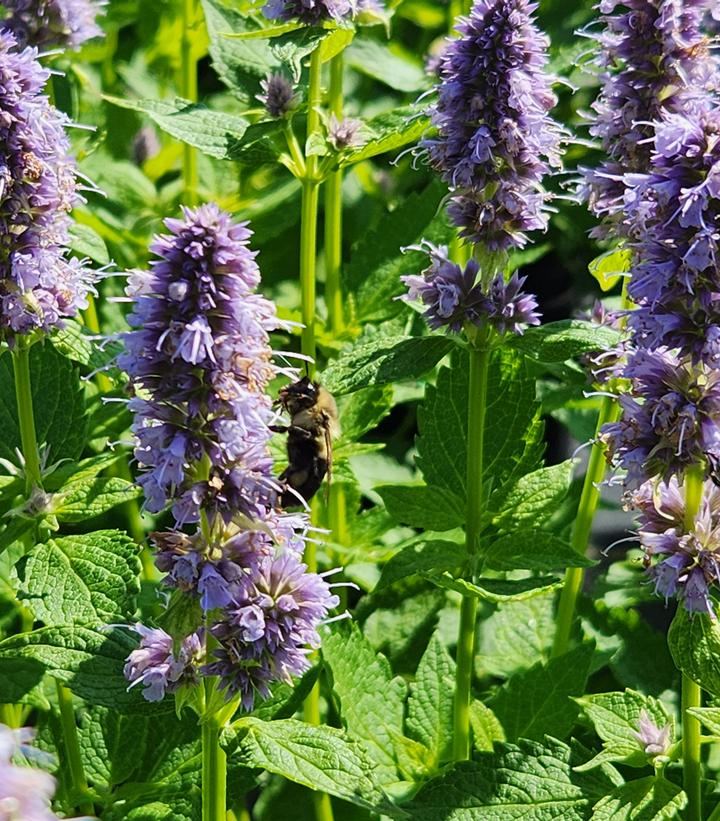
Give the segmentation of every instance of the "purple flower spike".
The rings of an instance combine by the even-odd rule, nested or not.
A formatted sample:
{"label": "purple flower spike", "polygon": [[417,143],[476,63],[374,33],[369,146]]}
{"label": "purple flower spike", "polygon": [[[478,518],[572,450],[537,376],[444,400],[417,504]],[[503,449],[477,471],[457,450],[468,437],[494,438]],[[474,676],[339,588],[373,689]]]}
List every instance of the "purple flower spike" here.
{"label": "purple flower spike", "polygon": [[149,270],[132,273],[127,291],[136,300],[129,321],[134,330],[125,335],[126,351],[118,363],[127,371],[138,394],[129,404],[136,417],[132,428],[137,439],[135,454],[144,471],[139,480],[145,492],[147,509],[157,513],[171,502],[177,523],[198,521],[200,507],[229,521],[236,512],[252,517],[260,516],[274,502],[276,491],[268,445],[271,436],[272,402],[265,389],[278,370],[272,363],[268,332],[280,326],[273,304],[254,292],[261,275],[248,244],[251,233],[246,223],[236,224],[213,204],[183,211],[184,220],[166,219],[169,234],[158,236],[151,247],[156,257]]}
{"label": "purple flower spike", "polygon": [[89,40],[103,35],[102,29],[98,26],[96,19],[104,3],[91,0],[4,0],[2,5],[5,11],[4,19],[0,10],[0,25],[11,32],[21,46],[33,46],[46,50],[51,48],[76,49]]}
{"label": "purple flower spike", "polygon": [[[605,29],[599,36],[594,32],[588,33],[602,45],[599,57],[602,90],[593,107],[597,116],[590,129],[592,135],[599,138],[609,159],[596,169],[585,169],[581,192],[596,215],[614,218],[623,211],[625,186],[624,173],[645,172],[649,165],[652,151],[653,122],[668,112],[682,114],[710,107],[710,98],[706,92],[720,87],[718,66],[710,52],[708,38],[701,31],[703,19],[713,0],[625,0],[619,13],[614,13],[619,2],[605,0],[599,4]],[[595,233],[602,234],[607,230],[602,228]]]}
{"label": "purple flower spike", "polygon": [[37,330],[48,332],[85,307],[87,294],[92,288],[93,273],[77,260],[67,258],[69,247],[70,210],[81,200],[76,189],[75,165],[64,129],[69,120],[52,106],[42,91],[50,74],[37,63],[37,51],[31,47],[19,51],[9,31],[0,31],[0,140],[4,147],[0,168],[0,228],[2,251],[0,269],[0,334],[10,339],[16,334],[27,334]]}
{"label": "purple flower spike", "polygon": [[488,294],[483,290],[482,283],[478,281],[480,270],[478,263],[472,258],[464,268],[448,259],[448,248],[425,241],[420,245],[407,250],[419,250],[428,254],[431,265],[419,275],[408,275],[400,278],[409,290],[401,298],[406,301],[419,301],[428,306],[424,314],[429,326],[434,329],[445,327],[452,332],[459,332],[466,322],[479,326],[489,322],[501,334],[511,331],[518,334],[522,333],[525,325],[537,325],[540,321],[535,298],[520,291],[526,279],[514,274],[507,283],[501,274],[492,281]]}
{"label": "purple flower spike", "polygon": [[557,100],[551,90],[551,79],[545,74],[548,40],[537,28],[532,16],[538,4],[522,0],[476,0],[470,15],[457,24],[459,38],[450,42],[442,56],[439,72],[438,99],[428,110],[438,135],[424,139],[419,146],[455,193],[448,211],[455,225],[461,228],[461,235],[497,251],[526,245],[528,232],[547,228],[547,194],[542,187],[543,176],[560,164],[561,127],[547,115]]}
{"label": "purple flower spike", "polygon": [[292,21],[297,21],[303,24],[313,26],[321,25],[324,21],[332,21],[339,23],[351,20],[357,12],[357,5],[356,0],[267,0],[262,10],[264,15],[269,19],[285,22]]}
{"label": "purple flower spike", "polygon": [[688,529],[684,521],[684,491],[674,476],[667,482],[655,485],[647,482],[631,496],[631,504],[640,510],[638,537],[645,552],[648,574],[655,584],[655,591],[666,598],[678,597],[689,612],[705,613],[715,618],[710,590],[720,585],[720,489],[709,479],[704,484],[700,507],[692,528]]}
{"label": "purple flower spike", "polygon": [[138,623],[133,628],[141,638],[140,646],[130,654],[124,669],[125,678],[130,682],[130,687],[142,684],[144,688],[143,695],[147,701],[153,702],[162,700],[167,692],[172,694],[184,684],[193,683],[197,680],[197,664],[202,652],[202,643],[198,634],[194,633],[184,639],[177,658],[172,654],[173,640],[165,631],[146,627]]}
{"label": "purple flower spike", "polygon": [[640,350],[632,355],[622,374],[632,382],[632,394],[619,397],[623,413],[621,420],[604,426],[602,435],[616,464],[627,470],[627,483],[635,486],[657,475],[666,480],[707,458],[715,465],[720,457],[720,371],[708,369],[664,351],[649,352]]}
{"label": "purple flower spike", "polygon": [[264,558],[248,582],[243,598],[228,611],[226,620],[213,626],[212,633],[220,643],[220,648],[214,651],[217,660],[203,668],[203,673],[219,676],[229,698],[239,693],[244,710],[251,710],[256,696],[267,698],[272,681],[290,682],[293,676],[299,675],[310,667],[307,657],[310,648],[318,647],[320,643],[317,628],[339,602],[322,576],[306,572],[307,568],[293,552],[287,552],[276,558]]}

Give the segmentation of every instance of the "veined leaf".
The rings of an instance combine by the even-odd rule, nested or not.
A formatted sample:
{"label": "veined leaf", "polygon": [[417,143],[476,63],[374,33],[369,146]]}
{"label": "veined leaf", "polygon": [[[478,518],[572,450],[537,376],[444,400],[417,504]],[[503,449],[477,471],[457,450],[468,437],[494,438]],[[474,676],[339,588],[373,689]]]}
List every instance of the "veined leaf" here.
{"label": "veined leaf", "polygon": [[450,541],[432,540],[411,545],[392,556],[384,565],[381,577],[376,587],[378,591],[384,589],[396,582],[416,574],[431,574],[459,568],[467,562],[467,553],[465,546]]}
{"label": "veined leaf", "polygon": [[603,798],[594,806],[591,821],[671,821],[678,818],[678,813],[687,806],[687,797],[680,787],[661,776],[651,776],[629,782],[615,788],[610,794]]}
{"label": "veined leaf", "polygon": [[464,525],[465,513],[463,502],[452,492],[443,488],[431,487],[427,485],[380,485],[374,489],[381,497],[390,515],[396,522],[438,532],[446,531]]}

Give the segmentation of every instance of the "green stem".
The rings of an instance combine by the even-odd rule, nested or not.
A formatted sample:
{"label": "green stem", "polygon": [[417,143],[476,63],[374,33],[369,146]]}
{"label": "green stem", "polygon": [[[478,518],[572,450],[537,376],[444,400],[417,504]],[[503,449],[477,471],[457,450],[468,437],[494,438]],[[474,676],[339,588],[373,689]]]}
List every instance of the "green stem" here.
{"label": "green stem", "polygon": [[[592,447],[578,508],[572,531],[571,542],[575,550],[583,556],[586,552],[590,537],[593,522],[600,498],[600,485],[604,478],[607,466],[605,455],[605,446],[598,438],[602,427],[618,418],[620,411],[619,405],[613,397],[604,397],[598,418],[595,441]],[[553,656],[563,655],[568,649],[578,600],[584,579],[584,568],[568,568],[565,575],[565,581],[559,603],[556,630],[552,652]]]}
{"label": "green stem", "polygon": [[[483,503],[485,418],[487,402],[487,381],[489,358],[488,339],[484,336],[471,341],[470,354],[468,421],[466,536],[466,549],[470,559],[470,567],[474,566],[478,548],[478,541],[482,525]],[[470,757],[470,710],[477,603],[475,597],[465,596],[462,602],[457,651],[456,685],[454,700],[454,719],[453,752],[455,760],[464,760]]]}
{"label": "green stem", "polygon": [[[57,680],[56,686],[64,744],[71,781],[71,791],[74,796],[86,796],[88,789],[88,785],[84,771],[81,755],[75,715],[70,691]],[[91,802],[82,798],[77,808],[85,815],[94,816],[94,808]]]}
{"label": "green stem", "polygon": [[[701,774],[701,724],[688,710],[702,706],[702,692],[699,684],[683,673],[682,682],[682,714],[683,736],[682,740],[683,762],[683,788],[687,796],[688,802],[684,821],[702,821]],[[704,471],[700,464],[686,471],[683,482],[685,495],[684,525],[689,532],[695,529],[695,522],[702,498],[704,481]]]}
{"label": "green stem", "polygon": [[[317,223],[318,222],[319,182],[317,171],[317,156],[313,154],[305,157],[305,174],[302,185],[300,264],[301,308],[303,326],[301,340],[301,352],[312,360],[308,364],[309,374],[314,373],[316,352],[315,327],[316,295]],[[308,97],[307,139],[320,130],[320,115],[319,110],[322,100],[321,75],[321,59],[319,49],[315,49],[311,57]]]}
{"label": "green stem", "polygon": [[42,477],[35,426],[29,360],[30,346],[19,338],[12,352],[15,381],[15,388],[22,449],[25,467],[26,493],[28,497],[35,487],[42,488]]}
{"label": "green stem", "polygon": [[[325,257],[326,279],[326,302],[330,326],[335,335],[341,334],[344,328],[344,322],[341,280],[342,251],[343,209],[342,197],[343,171],[339,169],[331,173],[326,183],[325,200]],[[344,64],[342,52],[330,61],[329,110],[340,120],[343,115],[343,72]]]}
{"label": "green stem", "polygon": [[[182,31],[180,45],[181,77],[181,95],[187,100],[197,103],[198,95],[197,72],[197,63],[194,55],[193,44],[194,27],[197,21],[197,0],[182,0]],[[192,205],[197,204],[199,184],[197,150],[193,147],[184,142],[183,147],[183,177],[187,204]]]}
{"label": "green stem", "polygon": [[226,756],[219,743],[219,727],[213,716],[206,715],[202,723],[202,821],[226,821],[226,791],[227,775]]}

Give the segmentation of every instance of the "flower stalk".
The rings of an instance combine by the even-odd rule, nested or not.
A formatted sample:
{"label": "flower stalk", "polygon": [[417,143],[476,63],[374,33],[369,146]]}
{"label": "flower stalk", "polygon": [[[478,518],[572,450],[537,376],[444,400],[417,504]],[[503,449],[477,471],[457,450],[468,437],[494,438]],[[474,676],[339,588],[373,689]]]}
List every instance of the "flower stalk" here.
{"label": "flower stalk", "polygon": [[[183,98],[192,102],[197,102],[198,96],[197,71],[197,61],[194,54],[194,36],[197,19],[197,0],[181,0],[182,6],[180,51],[181,91]],[[185,191],[185,202],[189,205],[195,205],[198,201],[198,187],[199,183],[197,150],[188,144],[183,142],[183,176]]]}
{"label": "flower stalk", "polygon": [[[61,682],[56,681],[56,689],[60,714],[60,718],[68,766],[70,772],[72,792],[74,796],[82,796],[88,793],[88,785],[82,762],[76,722],[71,693]],[[77,808],[84,814],[90,816],[94,815],[94,808],[91,802],[87,800],[81,800]]]}
{"label": "flower stalk", "polygon": [[[226,756],[219,743],[220,728],[215,716],[206,713],[202,719],[202,821],[226,821],[226,791],[227,773]],[[206,703],[211,704],[213,691],[217,683],[214,678],[209,678],[204,681],[205,689]]]}
{"label": "flower stalk", "polygon": [[[683,733],[682,744],[683,766],[683,788],[687,796],[688,802],[685,817],[686,821],[702,821],[701,777],[701,729],[699,720],[691,714],[690,709],[702,707],[702,693],[700,685],[683,673],[681,700]],[[689,532],[694,529],[696,517],[700,508],[703,491],[704,472],[702,466],[696,466],[686,471],[684,476],[685,496],[685,526]]]}
{"label": "flower stalk", "polygon": [[[335,335],[341,334],[344,328],[344,320],[341,281],[343,220],[342,186],[343,182],[343,171],[339,169],[330,173],[326,182],[325,195],[325,255],[326,301],[330,327]],[[342,51],[330,61],[329,110],[341,122],[343,114],[343,77],[344,61]]]}
{"label": "flower stalk", "polygon": [[[487,402],[487,381],[490,352],[486,332],[473,332],[470,349],[470,360],[468,418],[466,538],[465,542],[471,568],[475,565],[481,527],[483,504],[485,417]],[[457,650],[456,683],[454,705],[453,752],[455,760],[467,760],[470,756],[470,710],[472,673],[473,669],[477,599],[472,596],[463,596]]]}

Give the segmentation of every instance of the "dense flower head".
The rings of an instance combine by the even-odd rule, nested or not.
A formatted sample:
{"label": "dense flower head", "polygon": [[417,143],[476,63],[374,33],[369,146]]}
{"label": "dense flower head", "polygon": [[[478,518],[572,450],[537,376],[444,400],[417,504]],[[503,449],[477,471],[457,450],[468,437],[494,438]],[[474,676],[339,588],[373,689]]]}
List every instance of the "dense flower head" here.
{"label": "dense flower head", "polygon": [[237,512],[252,517],[261,515],[273,504],[277,491],[268,444],[272,434],[268,426],[273,417],[272,402],[265,389],[276,373],[268,333],[279,326],[273,304],[255,292],[261,274],[248,244],[251,233],[246,223],[235,223],[214,204],[183,210],[183,219],[165,220],[169,233],[156,237],[151,249],[156,257],[149,270],[133,272],[127,291],[136,301],[128,320],[133,330],[125,335],[126,352],[118,362],[130,375],[135,394],[129,405],[134,414],[135,455],[144,471],[138,480],[144,490],[148,509],[156,513],[171,502],[177,522],[197,522],[201,507],[228,520]]}
{"label": "dense flower head", "polygon": [[328,140],[336,151],[342,151],[348,148],[360,146],[364,142],[363,131],[363,124],[360,120],[353,118],[338,119],[334,113],[330,115],[328,126]]}
{"label": "dense flower head", "polygon": [[630,500],[640,513],[638,537],[646,555],[646,566],[655,586],[655,591],[666,598],[678,597],[688,611],[715,615],[709,591],[720,583],[720,489],[710,479],[704,483],[700,506],[692,527],[686,527],[684,512],[684,489],[673,476],[668,482],[657,484],[649,482],[639,488]]}
{"label": "dense flower head", "polygon": [[26,334],[38,329],[47,332],[61,325],[63,318],[72,317],[85,306],[93,275],[81,261],[68,258],[70,211],[79,200],[74,162],[65,130],[68,120],[50,104],[42,90],[50,74],[37,63],[37,51],[31,47],[19,51],[9,31],[0,31],[0,139],[3,149],[0,168],[0,335]]}
{"label": "dense flower head", "polygon": [[50,48],[77,49],[85,42],[104,33],[95,21],[104,3],[93,0],[4,0],[0,5],[0,25],[12,32],[21,47],[28,45],[46,50]]}
{"label": "dense flower head", "polygon": [[547,194],[541,184],[552,166],[559,166],[562,129],[547,114],[557,101],[551,89],[551,78],[545,74],[548,40],[536,27],[532,15],[538,5],[527,0],[476,0],[468,17],[461,19],[457,26],[459,37],[449,43],[442,55],[436,101],[428,110],[437,133],[421,141],[421,148],[454,192],[448,212],[462,235],[493,250],[524,246],[527,231],[547,228]]}
{"label": "dense flower head", "polygon": [[515,274],[506,282],[502,274],[494,278],[486,291],[479,280],[480,266],[473,258],[464,267],[448,259],[448,248],[425,242],[411,249],[427,252],[431,264],[419,275],[407,275],[400,278],[408,288],[408,293],[401,298],[407,301],[420,301],[427,307],[423,314],[432,329],[444,327],[453,332],[459,332],[466,322],[476,325],[490,324],[500,333],[513,332],[521,335],[525,325],[538,325],[540,320],[535,297],[520,291],[526,279]]}
{"label": "dense flower head", "polygon": [[649,164],[652,147],[653,121],[668,113],[682,114],[707,108],[711,99],[706,92],[720,87],[719,68],[710,51],[708,38],[702,31],[703,20],[713,0],[623,0],[602,0],[599,5],[604,30],[599,34],[589,32],[600,43],[601,92],[594,104],[595,118],[590,128],[591,134],[600,139],[608,159],[596,169],[584,170],[583,192],[592,210],[600,216],[612,216],[622,205],[625,184],[622,175],[631,172],[644,172]]}
{"label": "dense flower head", "polygon": [[352,19],[357,11],[357,0],[268,0],[263,7],[263,13],[267,18],[284,22],[296,20],[306,25],[320,25],[326,21],[333,21],[337,23]]}
{"label": "dense flower head", "polygon": [[55,780],[50,774],[31,766],[21,766],[13,763],[13,756],[19,753],[30,755],[33,751],[27,746],[33,736],[32,731],[27,729],[14,730],[0,723],[0,821],[55,821],[59,818],[51,811],[51,803],[56,787]]}
{"label": "dense flower head", "polygon": [[214,626],[211,631],[221,646],[212,653],[217,659],[203,668],[206,674],[219,676],[228,698],[240,694],[242,706],[247,710],[252,709],[255,697],[268,698],[270,684],[275,681],[290,682],[292,677],[309,669],[308,655],[311,649],[319,646],[318,626],[325,620],[329,611],[339,603],[338,597],[331,593],[330,587],[321,575],[310,573],[295,552],[286,551],[279,555],[263,558],[245,588],[244,597],[228,610],[227,618]]}
{"label": "dense flower head", "polygon": [[281,118],[297,107],[298,97],[290,81],[282,73],[271,73],[259,83],[263,93],[257,96],[258,101],[262,102],[268,114],[274,118]]}
{"label": "dense flower head", "polygon": [[177,658],[173,653],[173,638],[162,629],[150,628],[138,623],[133,628],[141,639],[139,647],[130,654],[124,668],[124,675],[132,687],[142,683],[144,699],[152,702],[162,700],[167,692],[172,694],[185,684],[191,684],[197,681],[198,663],[204,650],[199,633],[193,633],[182,640]]}
{"label": "dense flower head", "polygon": [[631,383],[630,393],[621,395],[619,401],[623,412],[620,420],[603,426],[602,434],[614,463],[627,470],[627,485],[636,485],[657,476],[667,479],[706,459],[713,465],[720,459],[720,371],[697,365],[670,352],[637,350],[631,356],[622,373]]}
{"label": "dense flower head", "polygon": [[630,314],[629,323],[636,344],[649,348],[666,347],[680,350],[682,354],[709,363],[720,363],[720,255],[720,107],[693,114],[666,114],[653,126],[652,159],[647,173],[627,175],[623,212],[634,260],[628,292],[638,308]]}

